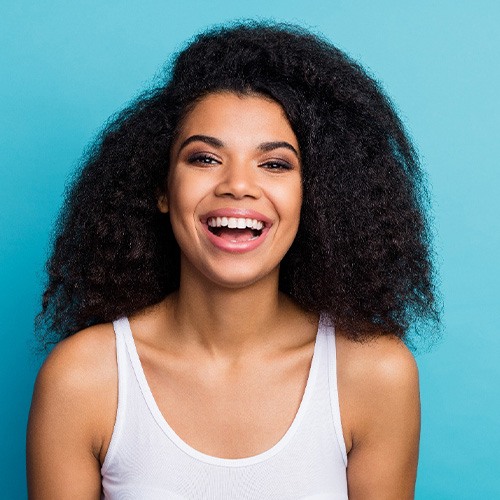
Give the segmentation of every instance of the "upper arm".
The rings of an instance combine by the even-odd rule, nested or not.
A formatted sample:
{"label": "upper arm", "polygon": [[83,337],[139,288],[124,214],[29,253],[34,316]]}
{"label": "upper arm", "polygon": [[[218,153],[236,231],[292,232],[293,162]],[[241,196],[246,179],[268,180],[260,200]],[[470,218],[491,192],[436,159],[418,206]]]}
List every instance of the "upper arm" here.
{"label": "upper arm", "polygon": [[417,367],[414,358],[405,346],[399,340],[391,338],[377,340],[375,345],[370,343],[361,346],[351,360],[352,364],[344,381],[344,392],[348,388],[348,402],[345,406],[351,441],[347,470],[349,498],[353,500],[396,499],[413,499],[417,466],[420,429],[420,405]]}
{"label": "upper arm", "polygon": [[[115,402],[113,397],[109,398],[109,389],[113,395],[112,374],[117,368],[101,362],[110,360],[109,346],[103,350],[102,340],[91,339],[92,335],[93,334],[68,339],[57,346],[41,368],[35,386],[28,424],[27,445],[27,469],[29,497],[35,499],[99,499],[101,492],[101,483],[99,453],[104,441],[109,423],[110,411]],[[107,394],[110,404],[106,404],[102,392]]]}

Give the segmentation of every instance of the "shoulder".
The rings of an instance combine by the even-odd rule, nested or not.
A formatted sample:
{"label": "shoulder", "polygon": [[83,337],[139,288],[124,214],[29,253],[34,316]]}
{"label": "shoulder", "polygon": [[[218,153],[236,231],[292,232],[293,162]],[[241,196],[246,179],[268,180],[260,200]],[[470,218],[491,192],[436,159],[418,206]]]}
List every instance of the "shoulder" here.
{"label": "shoulder", "polygon": [[386,335],[360,342],[350,340],[342,334],[337,334],[337,347],[339,368],[347,379],[354,382],[364,380],[370,385],[372,389],[380,386],[381,389],[388,388],[396,388],[400,385],[415,382],[418,377],[417,365],[413,356],[401,339],[391,335]]}
{"label": "shoulder", "polygon": [[100,490],[100,469],[113,429],[117,405],[117,372],[114,337],[112,325],[99,325],[80,332],[59,343],[50,354],[40,370],[35,385],[28,423],[27,442],[27,471],[29,495],[39,498],[98,498]]}
{"label": "shoulder", "polygon": [[365,436],[376,430],[378,426],[387,425],[399,418],[408,421],[412,421],[415,426],[419,426],[419,389],[417,364],[412,354],[402,341],[394,336],[383,336],[362,342],[355,342],[340,334],[337,338],[338,380],[340,401],[346,445],[351,448],[361,436]]}
{"label": "shoulder", "polygon": [[54,385],[71,390],[83,389],[105,381],[109,377],[116,374],[116,358],[115,335],[111,324],[102,324],[85,329],[65,339],[56,345],[43,364],[39,373],[37,384],[50,382],[50,385]]}
{"label": "shoulder", "polygon": [[77,427],[84,434],[94,452],[98,454],[114,422],[118,397],[116,353],[114,330],[110,323],[91,327],[75,334],[56,345],[41,367],[35,384],[30,419],[45,423],[47,426],[62,427],[60,415],[64,415],[64,425],[68,427],[60,431],[68,431]]}

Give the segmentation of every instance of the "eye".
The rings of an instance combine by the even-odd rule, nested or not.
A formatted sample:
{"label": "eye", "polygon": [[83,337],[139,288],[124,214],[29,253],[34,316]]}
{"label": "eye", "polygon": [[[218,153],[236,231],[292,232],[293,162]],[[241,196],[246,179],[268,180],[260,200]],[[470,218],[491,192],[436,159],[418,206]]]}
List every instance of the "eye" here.
{"label": "eye", "polygon": [[189,156],[187,160],[189,164],[208,165],[214,165],[219,163],[219,161],[214,157],[208,154],[204,153],[202,154],[196,154]]}
{"label": "eye", "polygon": [[269,160],[261,165],[263,168],[274,171],[280,171],[289,170],[293,169],[293,166],[289,163],[282,160]]}

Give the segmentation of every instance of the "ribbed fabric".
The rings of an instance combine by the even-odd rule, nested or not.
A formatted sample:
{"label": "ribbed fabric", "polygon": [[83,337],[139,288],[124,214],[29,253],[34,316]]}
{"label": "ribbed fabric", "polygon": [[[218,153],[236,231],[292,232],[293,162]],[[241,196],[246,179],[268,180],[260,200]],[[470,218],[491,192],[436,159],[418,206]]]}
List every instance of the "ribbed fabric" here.
{"label": "ribbed fabric", "polygon": [[290,499],[341,500],[347,499],[346,467],[347,463],[346,450],[341,426],[337,387],[335,337],[333,328],[320,321],[309,374],[303,397],[294,421],[279,442],[268,450],[255,456],[239,459],[228,459],[213,457],[197,451],[182,440],[164,419],[152,395],[141,365],[127,317],[114,322],[116,337],[118,372],[118,404],[116,420],[109,448],[101,469],[103,490],[103,498],[114,500],[136,499],[153,500],[221,499],[242,500]]}

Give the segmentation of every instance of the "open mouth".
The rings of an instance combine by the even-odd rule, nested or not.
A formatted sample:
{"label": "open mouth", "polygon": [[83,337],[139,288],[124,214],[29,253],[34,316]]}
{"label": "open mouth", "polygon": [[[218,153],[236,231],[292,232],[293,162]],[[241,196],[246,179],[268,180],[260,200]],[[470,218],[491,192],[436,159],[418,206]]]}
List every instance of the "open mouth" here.
{"label": "open mouth", "polygon": [[231,242],[245,242],[254,240],[260,237],[265,226],[265,222],[255,219],[231,217],[208,217],[207,222],[209,231],[216,236]]}

